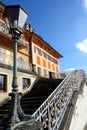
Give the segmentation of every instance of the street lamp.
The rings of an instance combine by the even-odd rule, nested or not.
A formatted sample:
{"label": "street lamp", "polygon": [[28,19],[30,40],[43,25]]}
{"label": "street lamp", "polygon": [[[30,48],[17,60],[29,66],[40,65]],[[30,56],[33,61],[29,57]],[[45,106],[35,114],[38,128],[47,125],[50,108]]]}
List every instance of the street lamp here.
{"label": "street lamp", "polygon": [[[15,125],[16,123],[20,123],[19,122],[24,120],[25,121],[31,119],[31,116],[29,115],[24,114],[24,113],[21,107],[20,102],[20,93],[18,91],[17,75],[17,42],[20,37],[21,36],[24,25],[28,16],[28,15],[24,9],[19,5],[15,5],[11,6],[7,6],[6,9],[8,17],[10,28],[10,33],[12,37],[14,44],[14,48],[13,55],[14,53],[13,60],[13,75],[12,88],[12,92],[9,94],[11,97],[12,106],[11,104],[11,110],[8,116],[1,121],[6,124],[6,129],[8,125],[9,128],[10,127]],[[8,124],[9,124],[11,125],[9,126]]]}
{"label": "street lamp", "polygon": [[17,78],[17,42],[20,37],[22,33],[22,29],[23,29],[25,23],[28,16],[28,15],[23,8],[19,5],[14,5],[12,6],[7,6],[7,9],[6,7],[9,22],[10,28],[10,33],[12,36],[12,38],[14,42],[14,61],[13,68],[14,66],[13,71],[13,82],[12,86],[13,90],[11,91],[16,92],[18,91]]}

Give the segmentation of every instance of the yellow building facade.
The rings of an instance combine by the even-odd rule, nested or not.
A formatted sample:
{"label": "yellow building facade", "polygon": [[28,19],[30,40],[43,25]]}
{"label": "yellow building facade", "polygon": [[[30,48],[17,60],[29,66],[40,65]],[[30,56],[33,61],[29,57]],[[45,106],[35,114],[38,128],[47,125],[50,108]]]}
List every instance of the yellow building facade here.
{"label": "yellow building facade", "polygon": [[[40,77],[51,78],[60,78],[60,70],[58,62],[58,60],[63,56],[60,54],[54,49],[45,41],[38,35],[36,33],[31,27],[30,25],[26,24],[22,34],[18,42],[17,49],[17,56],[18,80],[19,92],[20,90],[23,94],[24,93],[31,90],[32,86],[32,85],[38,76]],[[11,36],[9,32],[9,24],[8,19],[6,13],[6,6],[2,3],[0,1],[0,98],[1,96],[0,101],[1,102],[8,98],[8,94],[12,91],[11,90],[13,75],[13,42]]]}
{"label": "yellow building facade", "polygon": [[32,30],[34,29],[31,29],[31,26],[28,26],[28,30],[25,26],[24,34],[25,38],[29,43],[29,60],[32,65],[34,65],[35,69],[35,71],[38,75],[39,76],[45,77],[48,78],[59,78],[60,76],[60,68],[58,62],[59,59],[62,58],[62,55],[60,54],[54,49],[45,41],[38,35],[36,34],[37,33]]}

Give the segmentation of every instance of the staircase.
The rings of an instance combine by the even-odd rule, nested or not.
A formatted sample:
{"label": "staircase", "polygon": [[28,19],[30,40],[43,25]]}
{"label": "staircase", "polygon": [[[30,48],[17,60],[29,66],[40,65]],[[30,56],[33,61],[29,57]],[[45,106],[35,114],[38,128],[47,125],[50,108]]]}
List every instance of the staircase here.
{"label": "staircase", "polygon": [[31,91],[29,93],[22,97],[21,101],[21,105],[23,109],[26,114],[33,114],[39,107],[54,90],[62,81],[62,79],[52,79],[40,78],[33,87]]}
{"label": "staircase", "polygon": [[[85,78],[84,71],[82,70],[75,70],[71,72],[65,77],[65,78],[57,87],[51,94],[44,102],[35,112],[32,116],[33,117],[38,121],[41,121],[39,122],[43,123],[43,129],[46,130],[65,130],[62,126],[63,125],[65,125],[66,121],[64,118],[65,115],[65,118],[68,116],[68,112],[67,109],[70,107],[68,107],[70,103],[73,107],[74,105],[74,101],[72,101],[73,95],[75,92],[79,92],[81,91],[83,87],[85,82]],[[67,116],[65,114],[66,112],[67,111],[67,115]],[[66,130],[69,130],[67,128]],[[62,123],[62,125],[60,124]],[[42,130],[42,128],[40,129]]]}
{"label": "staircase", "polygon": [[[31,91],[23,96],[21,99],[21,106],[26,114],[30,114],[32,115],[39,107],[53,91],[62,81],[62,79],[53,79],[39,78],[35,84],[34,85]],[[10,110],[11,104],[10,106],[11,102],[12,101],[8,101],[8,102],[4,104],[4,105],[0,107],[0,121],[3,117],[7,116]]]}
{"label": "staircase", "polygon": [[[84,71],[82,70],[75,70],[71,72],[63,79],[53,79],[39,78],[35,84],[33,86],[32,90],[26,94],[21,98],[21,105],[24,111],[24,113],[29,114],[31,114],[33,118],[37,121],[41,122],[43,125],[43,130],[63,130],[61,126],[61,123],[64,124],[66,120],[65,121],[64,117],[65,114],[68,109],[69,104],[73,104],[71,103],[73,96],[74,92],[78,92],[82,89],[85,79]],[[10,109],[10,101],[4,104],[4,105],[0,107],[0,119],[1,119],[9,113]],[[67,115],[65,116],[66,118],[67,116]],[[42,128],[40,129],[42,130]]]}

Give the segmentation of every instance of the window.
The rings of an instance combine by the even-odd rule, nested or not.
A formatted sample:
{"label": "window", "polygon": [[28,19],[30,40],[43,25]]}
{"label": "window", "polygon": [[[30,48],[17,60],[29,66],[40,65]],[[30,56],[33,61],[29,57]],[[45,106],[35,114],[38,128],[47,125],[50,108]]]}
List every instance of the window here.
{"label": "window", "polygon": [[47,72],[44,68],[44,77],[47,77]]}
{"label": "window", "polygon": [[37,68],[38,74],[40,77],[41,75],[41,68],[39,67]]}
{"label": "window", "polygon": [[55,64],[58,64],[58,62],[59,61],[55,60]]}
{"label": "window", "polygon": [[34,45],[34,51],[36,54],[36,47]]}
{"label": "window", "polygon": [[6,55],[6,59],[5,60],[6,64],[10,64],[11,62],[10,56],[8,55]]}
{"label": "window", "polygon": [[5,54],[6,59],[5,57],[5,63],[7,64],[11,64],[10,51],[6,50],[6,56]]}
{"label": "window", "polygon": [[44,52],[42,52],[42,56],[47,59],[47,54]]}
{"label": "window", "polygon": [[0,48],[0,62],[3,63],[4,63],[4,49],[2,48]]}
{"label": "window", "polygon": [[53,57],[52,60],[52,62],[56,64],[57,64],[57,59],[56,61]]}
{"label": "window", "polygon": [[42,56],[42,53],[40,49],[38,49],[38,54]]}
{"label": "window", "polygon": [[51,56],[48,55],[48,60],[51,61]]}
{"label": "window", "polygon": [[17,67],[20,68],[25,69],[26,67],[26,63],[24,59],[20,56],[18,57],[17,58]]}
{"label": "window", "polygon": [[29,88],[29,87],[31,83],[30,84],[30,79],[26,78],[24,78],[22,79],[23,89]]}
{"label": "window", "polygon": [[6,91],[7,89],[7,85],[6,87],[7,83],[7,76],[2,74],[0,74],[0,91]]}
{"label": "window", "polygon": [[36,47],[34,49],[34,53],[35,51],[38,55],[42,55],[42,53],[40,49]]}

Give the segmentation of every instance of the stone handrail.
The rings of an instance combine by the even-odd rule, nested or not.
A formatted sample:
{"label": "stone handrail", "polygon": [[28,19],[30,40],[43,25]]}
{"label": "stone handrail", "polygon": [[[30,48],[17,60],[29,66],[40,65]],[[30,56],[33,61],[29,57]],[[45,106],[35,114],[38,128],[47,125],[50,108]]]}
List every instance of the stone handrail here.
{"label": "stone handrail", "polygon": [[[84,71],[82,70],[75,70],[71,72],[70,72],[60,84],[52,93],[44,102],[36,111],[32,116],[32,117],[37,120],[35,121],[40,121],[43,125],[43,129],[46,130],[44,129],[53,130],[58,130],[62,121],[67,108],[69,104],[71,99],[74,92],[75,91],[79,91],[83,86],[83,82],[84,84],[85,78]],[[42,130],[42,128],[40,129]]]}
{"label": "stone handrail", "polygon": [[[7,54],[0,52],[0,64],[11,66],[13,66],[13,57]],[[32,73],[33,69],[33,64],[29,63],[25,61],[23,63],[20,61],[21,62],[17,62],[17,68],[19,69],[28,70],[26,71],[31,71]]]}

